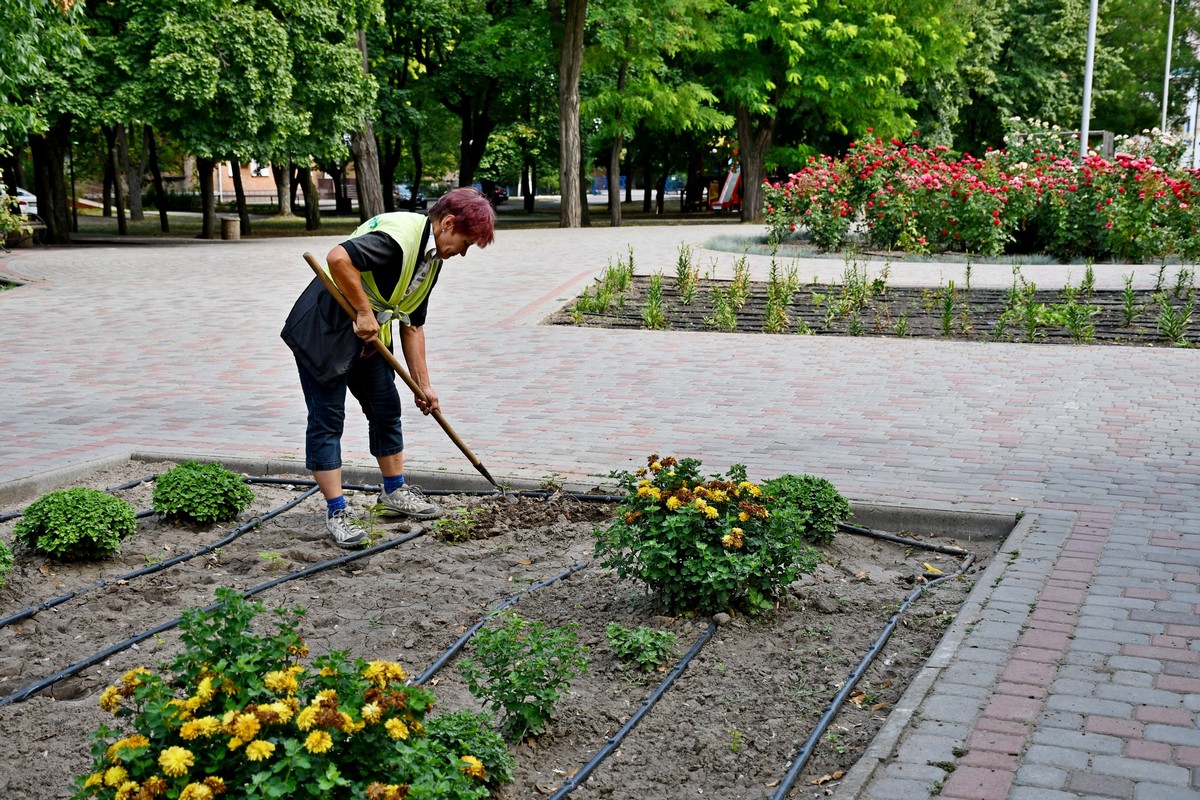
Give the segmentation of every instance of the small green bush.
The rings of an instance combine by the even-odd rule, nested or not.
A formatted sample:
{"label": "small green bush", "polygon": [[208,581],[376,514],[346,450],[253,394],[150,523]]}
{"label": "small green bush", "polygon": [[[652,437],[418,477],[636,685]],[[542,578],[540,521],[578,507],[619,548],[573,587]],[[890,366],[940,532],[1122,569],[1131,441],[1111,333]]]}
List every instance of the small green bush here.
{"label": "small green bush", "polygon": [[0,540],[0,587],[6,585],[6,577],[12,570],[14,563],[12,552],[9,546],[4,542]]}
{"label": "small green bush", "polygon": [[817,544],[826,544],[832,541],[837,531],[837,524],[852,515],[849,503],[828,480],[815,476],[786,474],[764,482],[763,489],[777,500],[776,514],[787,518],[790,524],[808,541]]}
{"label": "small green bush", "polygon": [[39,552],[57,558],[72,560],[88,560],[106,558],[119,553],[121,540],[136,532],[136,513],[128,503],[99,490],[84,488],[52,491],[32,503],[13,529],[16,539],[27,544]]}
{"label": "small green bush", "polygon": [[666,631],[659,631],[643,626],[633,629],[626,628],[615,621],[607,626],[605,631],[607,639],[614,652],[625,664],[634,666],[646,672],[653,672],[662,668],[677,645],[677,635]]}
{"label": "small green bush", "polygon": [[189,460],[158,476],[153,494],[153,509],[169,519],[204,524],[232,520],[253,501],[254,495],[241,477],[217,463],[203,464]]}
{"label": "small green bush", "polygon": [[425,730],[427,737],[449,752],[473,754],[486,768],[485,785],[495,794],[503,784],[512,783],[515,760],[508,750],[503,739],[493,728],[493,717],[489,714],[461,710],[426,719]]}
{"label": "small green bush", "polygon": [[529,734],[537,735],[546,728],[559,698],[578,674],[586,673],[588,667],[587,648],[577,645],[576,623],[559,628],[550,628],[540,621],[530,621],[513,612],[503,612],[499,626],[481,629],[473,638],[476,660],[466,659],[459,666],[472,695],[505,712],[501,727],[516,741]]}

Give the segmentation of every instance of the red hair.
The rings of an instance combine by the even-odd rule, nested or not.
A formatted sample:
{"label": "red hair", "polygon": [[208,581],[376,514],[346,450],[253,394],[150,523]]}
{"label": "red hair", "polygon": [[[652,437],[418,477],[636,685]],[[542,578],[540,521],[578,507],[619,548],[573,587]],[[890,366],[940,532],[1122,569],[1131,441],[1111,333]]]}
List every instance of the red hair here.
{"label": "red hair", "polygon": [[494,240],[495,211],[490,203],[482,193],[471,187],[461,187],[449,191],[437,200],[429,211],[427,216],[439,220],[451,214],[454,218],[453,229],[457,232],[473,239],[476,247],[484,248]]}

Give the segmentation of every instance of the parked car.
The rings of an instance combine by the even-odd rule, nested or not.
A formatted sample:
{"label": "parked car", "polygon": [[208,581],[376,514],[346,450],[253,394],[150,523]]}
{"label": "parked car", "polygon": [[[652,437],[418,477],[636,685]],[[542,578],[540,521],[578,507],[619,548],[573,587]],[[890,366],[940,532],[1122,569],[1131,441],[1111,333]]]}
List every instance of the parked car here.
{"label": "parked car", "polygon": [[38,208],[36,195],[23,188],[18,187],[16,190],[19,213],[34,216],[38,215]]}
{"label": "parked car", "polygon": [[396,184],[394,189],[396,201],[401,205],[411,208],[421,208],[423,209],[427,207],[427,198],[423,191],[418,188],[414,199],[411,187],[407,184]]}
{"label": "parked car", "polygon": [[509,199],[509,195],[506,188],[498,184],[490,182],[485,182],[490,187],[490,191],[485,187],[485,183],[478,182],[472,184],[474,188],[489,198],[492,205],[497,205]]}

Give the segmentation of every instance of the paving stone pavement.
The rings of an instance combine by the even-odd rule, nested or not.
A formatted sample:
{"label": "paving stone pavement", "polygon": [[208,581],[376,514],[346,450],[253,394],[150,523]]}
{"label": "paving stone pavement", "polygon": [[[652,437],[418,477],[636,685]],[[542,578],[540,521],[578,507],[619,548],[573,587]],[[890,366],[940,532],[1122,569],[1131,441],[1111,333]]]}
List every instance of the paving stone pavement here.
{"label": "paving stone pavement", "polygon": [[[934,795],[961,800],[1091,798],[1200,798],[1200,422],[1200,358],[1194,350],[579,329],[538,324],[631,247],[639,273],[672,272],[681,242],[693,246],[701,265],[726,278],[738,253],[705,249],[709,240],[761,234],[758,227],[724,225],[499,231],[495,245],[448,264],[433,298],[427,332],[432,376],[448,420],[492,474],[502,479],[600,484],[611,470],[637,467],[650,452],[698,457],[713,473],[743,462],[753,478],[802,471],[828,477],[853,501],[1024,515],[1014,537],[981,578],[991,589],[959,614],[958,635],[933,654],[921,703],[893,711],[896,720],[833,796],[904,800]],[[290,354],[277,335],[291,302],[312,276],[301,254],[325,255],[338,236],[229,242],[42,248],[0,254],[0,274],[27,283],[0,296],[0,487],[31,475],[132,452],[160,452],[292,464],[302,457],[305,410]],[[437,425],[413,415],[405,429],[410,473],[479,478]],[[893,263],[889,283],[932,287],[963,278],[962,265]],[[1157,267],[1097,265],[1097,286],[1154,285]],[[345,439],[347,465],[370,465],[364,424],[351,412]],[[971,285],[1009,286],[1010,266],[975,264]],[[842,276],[841,259],[803,259],[799,274],[829,280]],[[1049,265],[1021,269],[1042,287],[1066,284],[1065,268]],[[755,275],[766,275],[769,257],[749,257]]]}

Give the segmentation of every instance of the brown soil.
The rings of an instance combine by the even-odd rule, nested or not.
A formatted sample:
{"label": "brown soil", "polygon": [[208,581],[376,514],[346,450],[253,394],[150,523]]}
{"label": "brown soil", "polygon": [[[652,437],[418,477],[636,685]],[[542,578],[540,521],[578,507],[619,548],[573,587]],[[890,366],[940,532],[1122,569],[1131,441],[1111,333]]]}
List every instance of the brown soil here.
{"label": "brown soil", "polygon": [[[541,580],[582,564],[574,574],[527,595],[516,604],[518,613],[554,626],[574,622],[590,657],[590,671],[574,681],[546,734],[512,745],[518,775],[504,796],[523,799],[550,794],[592,758],[651,694],[665,672],[646,680],[622,668],[607,644],[604,629],[611,621],[675,632],[681,659],[710,624],[708,619],[660,616],[641,586],[622,581],[591,562],[593,528],[609,520],[614,507],[559,494],[506,504],[493,498],[441,497],[447,509],[478,505],[476,539],[452,545],[427,534],[375,555],[277,586],[256,596],[269,607],[302,605],[309,610],[300,627],[314,655],[338,648],[356,657],[396,659],[413,675],[420,674],[490,609]],[[955,558],[844,532],[826,549],[826,563],[790,587],[775,611],[758,620],[736,615],[725,622],[633,732],[572,796],[581,798],[682,797],[761,798],[772,794],[824,711],[931,563],[949,573],[958,568]],[[324,540],[322,501],[315,495],[212,552],[141,578],[117,581],[117,577],[225,538],[237,526],[295,499],[307,485],[252,484],[256,500],[235,524],[196,528],[166,523],[156,515],[144,517],[118,557],[101,563],[57,563],[17,547],[15,568],[0,591],[0,618],[106,580],[108,584],[0,629],[0,697],[9,696],[56,672],[179,616],[183,609],[210,604],[216,586],[251,587],[345,554]],[[113,722],[98,706],[99,691],[136,665],[155,666],[180,646],[173,628],[114,654],[30,698],[0,708],[0,796],[37,799],[69,797],[72,779],[89,769],[87,736],[102,722]],[[978,559],[963,578],[933,586],[914,604],[826,731],[791,797],[819,797],[855,762],[937,643],[992,553],[985,544],[936,540],[969,548]],[[441,710],[479,707],[452,661],[431,680]],[[72,484],[104,488],[160,473],[173,464],[129,462]],[[116,492],[137,509],[150,509],[152,483]],[[376,525],[377,542],[420,529],[408,523]],[[12,543],[14,521],[0,522],[0,539]],[[359,492],[350,501],[363,509],[373,498]]]}
{"label": "brown soil", "polygon": [[[1123,291],[1095,290],[1086,303],[1081,299],[1076,304],[1096,307],[1094,317],[1074,323],[1047,319],[1029,329],[1019,317],[1000,322],[1011,303],[1008,290],[955,288],[950,305],[946,301],[947,288],[879,287],[856,295],[845,285],[803,284],[786,307],[786,323],[768,322],[768,283],[751,281],[745,304],[735,312],[734,327],[727,332],[873,336],[946,339],[950,340],[1146,346],[1170,346],[1160,324],[1159,292],[1134,289],[1128,299]],[[714,319],[713,287],[728,291],[732,281],[699,280],[692,302],[684,303],[672,276],[663,276],[662,287],[665,328],[673,330],[724,330]],[[573,314],[574,300],[547,319],[549,324],[644,329],[650,276],[636,276],[620,304],[614,303],[607,311]],[[1052,310],[1067,303],[1061,291],[1036,291],[1033,302]],[[1186,301],[1168,293],[1173,310],[1183,316]],[[1195,345],[1196,332],[1185,328],[1182,338]]]}

